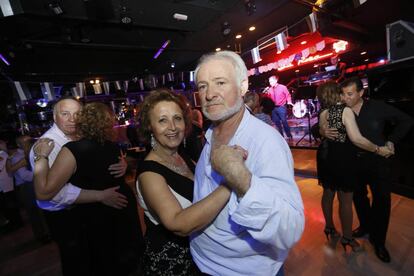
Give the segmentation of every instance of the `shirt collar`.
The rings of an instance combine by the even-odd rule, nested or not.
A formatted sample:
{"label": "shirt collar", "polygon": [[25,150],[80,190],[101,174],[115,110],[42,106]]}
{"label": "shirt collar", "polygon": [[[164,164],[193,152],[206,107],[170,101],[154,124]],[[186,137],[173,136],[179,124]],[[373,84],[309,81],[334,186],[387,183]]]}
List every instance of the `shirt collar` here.
{"label": "shirt collar", "polygon": [[54,123],[51,129],[58,135],[65,138],[67,140],[72,141],[72,139],[64,134],[62,130],[58,127],[56,123]]}

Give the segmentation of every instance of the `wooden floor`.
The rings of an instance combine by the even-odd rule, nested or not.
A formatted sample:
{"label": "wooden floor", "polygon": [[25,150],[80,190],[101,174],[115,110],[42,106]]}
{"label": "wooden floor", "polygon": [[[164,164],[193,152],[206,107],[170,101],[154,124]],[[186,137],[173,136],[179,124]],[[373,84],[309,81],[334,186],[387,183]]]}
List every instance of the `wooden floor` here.
{"label": "wooden floor", "polygon": [[[340,243],[328,243],[323,233],[324,221],[320,205],[320,201],[322,190],[314,177],[315,173],[315,150],[293,150],[297,173],[296,180],[301,192],[305,206],[306,226],[302,238],[292,250],[285,264],[285,275],[332,275],[336,276],[349,275],[414,275],[414,200],[392,194],[392,203],[391,219],[386,246],[390,252],[392,259],[391,263],[385,264],[378,260],[373,251],[372,247],[366,239],[360,240],[366,251],[359,253],[345,253]],[[30,227],[27,223],[25,227],[11,234],[0,236],[0,275],[61,275],[58,252],[54,242],[44,245],[34,242]],[[341,228],[335,211],[335,219],[337,230]],[[356,217],[353,224],[357,225]]]}

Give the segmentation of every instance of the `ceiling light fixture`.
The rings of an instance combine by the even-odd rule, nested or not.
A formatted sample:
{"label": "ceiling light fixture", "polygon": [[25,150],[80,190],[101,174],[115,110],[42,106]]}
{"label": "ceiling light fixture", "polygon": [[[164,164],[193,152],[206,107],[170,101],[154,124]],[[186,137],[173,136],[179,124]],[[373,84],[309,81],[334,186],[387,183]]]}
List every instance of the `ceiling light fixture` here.
{"label": "ceiling light fixture", "polygon": [[360,53],[360,55],[364,55],[368,53],[365,51],[364,51]]}
{"label": "ceiling light fixture", "polygon": [[221,30],[223,35],[226,36],[230,34],[231,32],[231,26],[229,22],[226,21],[222,23]]}
{"label": "ceiling light fixture", "polygon": [[165,49],[169,44],[170,42],[170,40],[166,40],[168,41],[165,41],[161,47],[156,53],[153,58],[156,59],[159,57],[159,56]]}
{"label": "ceiling light fixture", "polygon": [[60,5],[59,0],[52,0],[54,1],[50,1],[48,4],[49,9],[56,15],[60,15],[63,14],[63,10],[61,6]]}
{"label": "ceiling light fixture", "polygon": [[128,11],[127,7],[126,6],[122,6],[121,8],[120,15],[120,19],[121,23],[126,24],[130,24],[132,23],[132,19],[129,14]]}
{"label": "ceiling light fixture", "polygon": [[221,51],[221,48],[219,47],[215,49],[216,52]]}
{"label": "ceiling light fixture", "polygon": [[301,43],[299,44],[303,45],[307,44],[307,41],[301,41]]}
{"label": "ceiling light fixture", "polygon": [[246,11],[249,16],[255,13],[256,11],[256,7],[255,0],[244,0],[244,4],[245,8]]}
{"label": "ceiling light fixture", "polygon": [[255,26],[251,26],[250,28],[249,26],[249,31],[254,31],[256,29]]}
{"label": "ceiling light fixture", "polygon": [[238,39],[239,39],[243,36],[241,34],[237,34],[235,38]]}

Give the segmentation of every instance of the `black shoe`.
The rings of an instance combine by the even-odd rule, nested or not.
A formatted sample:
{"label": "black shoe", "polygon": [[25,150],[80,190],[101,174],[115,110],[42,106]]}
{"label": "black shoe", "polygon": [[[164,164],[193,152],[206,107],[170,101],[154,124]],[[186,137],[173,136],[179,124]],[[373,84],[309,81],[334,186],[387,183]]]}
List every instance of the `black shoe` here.
{"label": "black shoe", "polygon": [[387,249],[383,246],[374,245],[375,253],[378,258],[383,262],[388,263],[391,261],[391,258],[389,253]]}
{"label": "black shoe", "polygon": [[365,236],[368,235],[368,231],[367,231],[363,228],[361,227],[360,227],[356,228],[356,229],[352,231],[352,237],[356,238],[360,238]]}

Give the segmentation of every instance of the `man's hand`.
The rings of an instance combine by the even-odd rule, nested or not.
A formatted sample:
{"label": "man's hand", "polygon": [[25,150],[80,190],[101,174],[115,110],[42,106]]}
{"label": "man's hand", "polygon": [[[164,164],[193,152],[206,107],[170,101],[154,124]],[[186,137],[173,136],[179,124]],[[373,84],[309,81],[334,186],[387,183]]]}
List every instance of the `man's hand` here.
{"label": "man's hand", "polygon": [[117,178],[124,176],[126,172],[128,165],[126,161],[126,154],[125,154],[121,151],[119,158],[120,161],[117,163],[110,165],[108,169],[109,170],[111,175],[113,175]]}
{"label": "man's hand", "polygon": [[126,196],[116,191],[116,190],[120,189],[118,185],[117,187],[109,188],[100,192],[98,196],[98,201],[110,207],[117,209],[121,209],[126,207],[128,202]]}
{"label": "man's hand", "polygon": [[336,140],[339,136],[338,130],[335,128],[330,128],[322,126],[320,126],[319,131],[320,135],[331,140]]}
{"label": "man's hand", "polygon": [[392,153],[393,154],[395,154],[395,150],[394,143],[390,141],[387,141],[385,145],[386,146],[387,146]]}
{"label": "man's hand", "polygon": [[228,187],[235,191],[238,196],[239,197],[243,196],[250,186],[251,174],[245,166],[244,162],[247,158],[248,152],[241,147],[236,145],[232,146],[225,145],[215,146],[213,144],[211,155],[211,162],[213,169],[223,176]]}

